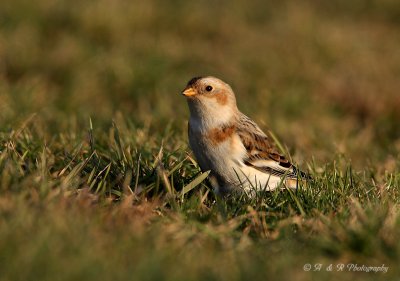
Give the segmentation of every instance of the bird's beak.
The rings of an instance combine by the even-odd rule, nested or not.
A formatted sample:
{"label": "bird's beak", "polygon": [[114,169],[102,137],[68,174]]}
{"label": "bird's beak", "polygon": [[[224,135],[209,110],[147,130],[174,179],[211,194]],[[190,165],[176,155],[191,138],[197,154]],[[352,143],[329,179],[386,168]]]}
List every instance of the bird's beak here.
{"label": "bird's beak", "polygon": [[193,88],[191,87],[190,87],[186,89],[182,92],[182,96],[183,95],[187,97],[190,97],[195,95],[196,94]]}

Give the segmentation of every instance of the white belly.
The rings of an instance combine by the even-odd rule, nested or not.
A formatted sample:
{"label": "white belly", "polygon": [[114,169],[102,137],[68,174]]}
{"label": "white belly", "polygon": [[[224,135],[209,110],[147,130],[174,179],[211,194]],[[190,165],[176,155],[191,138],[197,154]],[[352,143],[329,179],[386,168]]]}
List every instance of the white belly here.
{"label": "white belly", "polygon": [[246,150],[242,144],[238,136],[236,135],[229,139],[216,145],[212,144],[199,133],[193,132],[189,140],[192,149],[200,167],[204,171],[211,170],[211,177],[219,178],[218,182],[215,180],[211,180],[216,191],[223,190],[228,191],[240,188],[250,195],[255,191],[270,191],[275,189],[281,185],[281,178],[258,170],[244,164],[243,160],[246,156]]}

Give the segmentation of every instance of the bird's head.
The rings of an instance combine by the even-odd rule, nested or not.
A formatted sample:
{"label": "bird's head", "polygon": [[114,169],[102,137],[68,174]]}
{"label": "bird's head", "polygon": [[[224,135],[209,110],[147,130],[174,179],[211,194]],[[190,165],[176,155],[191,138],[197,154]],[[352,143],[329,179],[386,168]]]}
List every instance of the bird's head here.
{"label": "bird's head", "polygon": [[190,80],[182,93],[187,99],[191,115],[191,118],[198,118],[208,122],[217,122],[224,123],[230,120],[236,116],[238,111],[235,96],[233,90],[228,84],[217,78],[210,76],[205,77],[196,77]]}

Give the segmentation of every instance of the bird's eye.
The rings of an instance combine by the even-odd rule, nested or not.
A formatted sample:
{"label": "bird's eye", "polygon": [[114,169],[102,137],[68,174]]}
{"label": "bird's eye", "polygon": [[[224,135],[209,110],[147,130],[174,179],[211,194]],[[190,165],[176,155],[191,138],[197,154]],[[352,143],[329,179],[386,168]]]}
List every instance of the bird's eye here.
{"label": "bird's eye", "polygon": [[211,86],[206,86],[206,88],[205,88],[207,92],[211,92],[213,89],[213,87]]}

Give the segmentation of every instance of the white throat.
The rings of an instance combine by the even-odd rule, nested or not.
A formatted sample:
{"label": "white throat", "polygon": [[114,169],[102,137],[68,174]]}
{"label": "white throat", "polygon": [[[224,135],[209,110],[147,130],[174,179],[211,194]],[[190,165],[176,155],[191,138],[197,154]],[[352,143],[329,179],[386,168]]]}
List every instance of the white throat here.
{"label": "white throat", "polygon": [[189,120],[191,128],[197,131],[207,131],[211,129],[219,127],[232,122],[237,115],[235,109],[228,105],[224,106],[212,106],[208,105],[207,107],[202,106],[201,104],[189,102],[190,116],[190,120]]}

